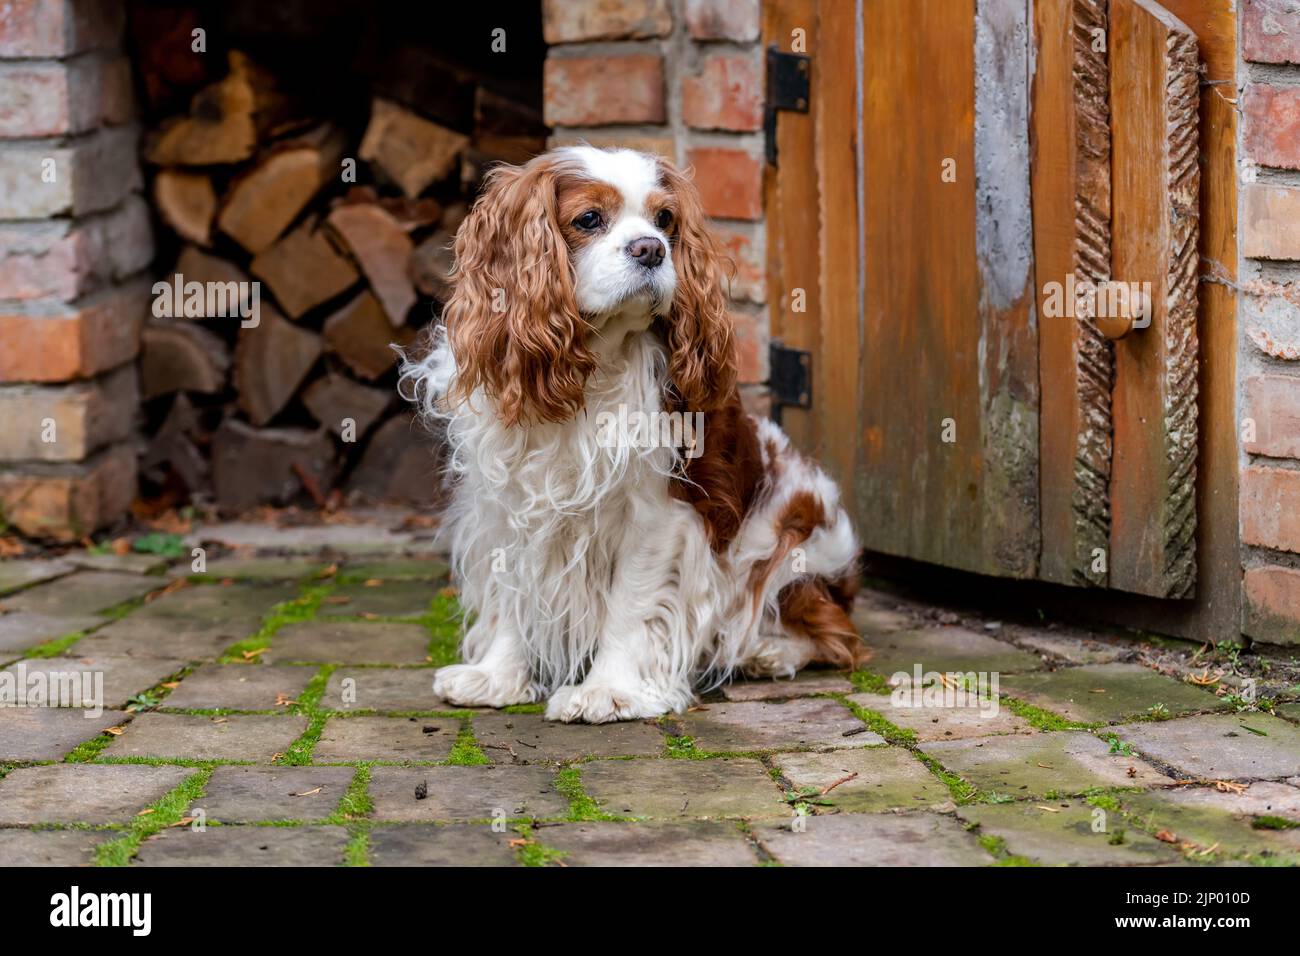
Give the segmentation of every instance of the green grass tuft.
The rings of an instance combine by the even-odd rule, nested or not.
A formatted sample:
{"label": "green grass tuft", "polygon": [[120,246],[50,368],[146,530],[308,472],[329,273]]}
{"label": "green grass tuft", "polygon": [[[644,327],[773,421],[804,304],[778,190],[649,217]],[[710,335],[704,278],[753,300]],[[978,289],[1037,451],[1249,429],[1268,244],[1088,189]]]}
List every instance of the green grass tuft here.
{"label": "green grass tuft", "polygon": [[1003,695],[1001,701],[1013,714],[1024,720],[1036,729],[1044,731],[1056,731],[1080,729],[1091,729],[1098,725],[1079,723],[1044,709],[1017,699]]}
{"label": "green grass tuft", "polygon": [[856,691],[863,693],[868,693],[889,696],[893,690],[888,683],[887,679],[881,675],[865,670],[857,670],[850,675],[850,679]]}
{"label": "green grass tuft", "polygon": [[142,841],[181,820],[194,802],[200,799],[212,771],[210,764],[191,775],[177,787],[151,806],[152,812],[134,818],[123,836],[100,844],[95,851],[95,865],[103,867],[126,866],[137,851]]}
{"label": "green grass tuft", "polygon": [[566,797],[570,803],[568,819],[575,822],[600,821],[625,821],[627,817],[607,813],[601,810],[597,802],[583,790],[581,779],[581,770],[579,766],[569,766],[559,770],[555,779],[556,790]]}
{"label": "green grass tuft", "polygon": [[491,762],[478,745],[468,718],[463,724],[456,741],[452,748],[448,763],[452,765],[469,766],[490,764]]}

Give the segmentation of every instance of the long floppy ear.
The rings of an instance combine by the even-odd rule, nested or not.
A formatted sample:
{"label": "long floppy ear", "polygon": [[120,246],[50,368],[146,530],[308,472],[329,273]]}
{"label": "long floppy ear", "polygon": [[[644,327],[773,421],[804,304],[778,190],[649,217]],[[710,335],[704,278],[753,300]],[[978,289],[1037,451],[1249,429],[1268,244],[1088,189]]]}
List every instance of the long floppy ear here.
{"label": "long floppy ear", "polygon": [[588,327],[576,305],[568,249],[557,219],[556,179],[559,171],[551,159],[541,156],[522,167],[501,166],[490,174],[485,191],[458,231],[455,243],[455,283],[443,314],[458,373],[450,395],[452,403],[467,400],[480,386],[493,401],[507,426],[529,421],[565,421],[582,408],[585,381],[597,362],[582,341]]}
{"label": "long floppy ear", "polygon": [[661,180],[675,195],[677,202],[677,231],[672,240],[672,253],[677,279],[676,290],[664,327],[669,353],[669,375],[678,398],[684,407],[697,411],[712,411],[722,406],[735,388],[737,373],[733,322],[728,310],[719,256],[708,229],[698,192],[692,182],[669,163],[661,160],[659,164]]}

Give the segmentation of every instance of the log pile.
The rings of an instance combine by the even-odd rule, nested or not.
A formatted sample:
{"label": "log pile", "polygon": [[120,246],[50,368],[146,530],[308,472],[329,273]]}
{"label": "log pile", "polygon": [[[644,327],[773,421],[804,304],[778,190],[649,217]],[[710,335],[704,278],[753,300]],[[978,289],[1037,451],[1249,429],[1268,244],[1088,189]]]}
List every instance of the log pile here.
{"label": "log pile", "polygon": [[[210,498],[229,513],[267,504],[381,499],[426,504],[436,501],[435,452],[395,392],[397,348],[411,346],[421,327],[435,320],[448,293],[452,241],[488,165],[495,160],[523,161],[545,148],[545,130],[537,113],[453,71],[427,103],[376,80],[364,115],[307,102],[266,65],[234,50],[226,56],[224,75],[206,76],[183,109],[171,78],[187,75],[185,63],[140,59],[147,97],[168,104],[174,114],[156,121],[143,146],[164,249],[152,316],[143,333],[141,372],[149,438],[141,473],[155,489]],[[449,119],[445,99],[474,103]]]}

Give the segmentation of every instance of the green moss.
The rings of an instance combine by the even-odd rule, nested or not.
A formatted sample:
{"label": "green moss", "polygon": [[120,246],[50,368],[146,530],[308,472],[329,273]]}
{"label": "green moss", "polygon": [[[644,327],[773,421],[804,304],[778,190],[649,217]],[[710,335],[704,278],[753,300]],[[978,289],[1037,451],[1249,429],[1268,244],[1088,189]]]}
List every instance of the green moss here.
{"label": "green moss", "polygon": [[665,739],[668,757],[678,759],[708,759],[708,755],[696,749],[694,738],[688,735],[667,735]]}
{"label": "green moss", "polygon": [[370,829],[368,825],[356,824],[349,828],[349,839],[344,850],[344,866],[353,867],[369,867]]}
{"label": "green moss", "polygon": [[368,817],[373,811],[373,801],[367,793],[372,769],[368,763],[358,766],[353,778],[334,813],[327,819],[326,823],[337,824],[350,823]]}
{"label": "green moss", "polygon": [[582,787],[580,767],[575,765],[562,768],[556,773],[555,784],[556,790],[566,797],[570,803],[568,819],[575,822],[598,821],[624,821],[630,819],[623,816],[607,813],[601,810],[598,804]]}
{"label": "green moss", "polygon": [[27,659],[48,659],[62,656],[68,648],[87,635],[91,631],[76,631],[62,637],[47,641],[33,647],[24,652],[23,657]]}
{"label": "green moss", "polygon": [[1002,695],[1001,702],[1015,715],[1024,720],[1036,729],[1044,731],[1055,731],[1079,729],[1091,729],[1099,725],[1074,722],[1060,715],[1012,697]]}
{"label": "green moss", "polygon": [[842,695],[831,695],[847,707],[873,731],[890,743],[909,748],[916,748],[916,736],[913,731],[898,727],[887,720],[883,715],[865,708]]}
{"label": "green moss", "polygon": [[513,714],[537,714],[544,713],[546,704],[541,703],[535,703],[531,704],[524,704],[510,705],[502,709],[502,713]]}
{"label": "green moss", "polygon": [[540,867],[556,864],[562,865],[562,861],[567,854],[547,846],[536,838],[528,825],[520,825],[515,828],[520,837],[520,842],[516,849],[517,860],[524,867]]}
{"label": "green moss", "polygon": [[452,748],[448,763],[452,765],[469,766],[490,764],[490,761],[478,745],[473,733],[470,722],[467,718],[463,723],[455,743]]}
{"label": "green moss", "polygon": [[238,663],[247,661],[250,654],[268,649],[276,632],[286,625],[308,621],[314,618],[323,600],[332,590],[333,584],[305,584],[299,597],[274,605],[263,619],[258,631],[249,637],[230,646],[220,658],[220,663]]}
{"label": "green moss", "polygon": [[95,864],[102,867],[123,866],[127,865],[143,840],[180,821],[195,801],[200,799],[212,771],[211,764],[200,769],[150,807],[151,812],[134,818],[122,837],[100,844],[95,851]]}
{"label": "green moss", "polygon": [[328,718],[324,713],[310,712],[309,717],[309,725],[303,733],[275,763],[282,765],[299,766],[311,764],[311,754],[319,739]]}
{"label": "green moss", "polygon": [[310,714],[318,712],[320,700],[323,696],[330,677],[339,665],[325,664],[320,667],[317,672],[309,681],[303,692],[299,694],[297,702],[294,706],[295,712]]}
{"label": "green moss", "polygon": [[457,599],[453,594],[438,593],[431,602],[429,611],[418,619],[429,633],[428,656],[431,663],[437,666],[445,666],[459,661],[459,647],[464,621],[464,615]]}
{"label": "green moss", "polygon": [[1252,828],[1258,830],[1286,830],[1300,828],[1300,822],[1283,817],[1272,815],[1262,815],[1254,818],[1251,824]]}
{"label": "green moss", "polygon": [[84,763],[94,761],[111,744],[115,737],[107,733],[101,733],[90,740],[80,744],[65,756],[63,763]]}
{"label": "green moss", "polygon": [[890,695],[893,690],[885,677],[870,671],[861,670],[852,672],[850,679],[856,691],[863,693],[868,693],[882,695]]}

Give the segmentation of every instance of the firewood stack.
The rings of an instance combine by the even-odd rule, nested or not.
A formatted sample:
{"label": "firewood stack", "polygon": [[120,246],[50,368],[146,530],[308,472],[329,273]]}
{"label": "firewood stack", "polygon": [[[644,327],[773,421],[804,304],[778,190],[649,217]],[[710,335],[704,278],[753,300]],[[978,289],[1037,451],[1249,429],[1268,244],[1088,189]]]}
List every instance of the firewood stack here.
{"label": "firewood stack", "polygon": [[[159,277],[174,288],[156,301],[143,335],[141,374],[151,438],[142,463],[146,480],[173,493],[211,495],[224,512],[309,499],[320,507],[355,498],[429,504],[437,499],[434,453],[429,438],[411,424],[409,406],[396,395],[396,347],[410,346],[422,327],[435,319],[448,292],[451,243],[487,167],[496,160],[523,161],[544,149],[545,130],[537,113],[481,86],[474,90],[470,128],[453,129],[396,100],[375,94],[363,123],[318,115],[284,92],[274,73],[239,52],[230,52],[227,74],[194,94],[187,112],[164,120],[146,136],[143,155],[152,172],[151,195],[161,222],[175,234],[175,265]],[[214,299],[211,289],[232,290]],[[256,324],[247,316],[256,301]]]}

